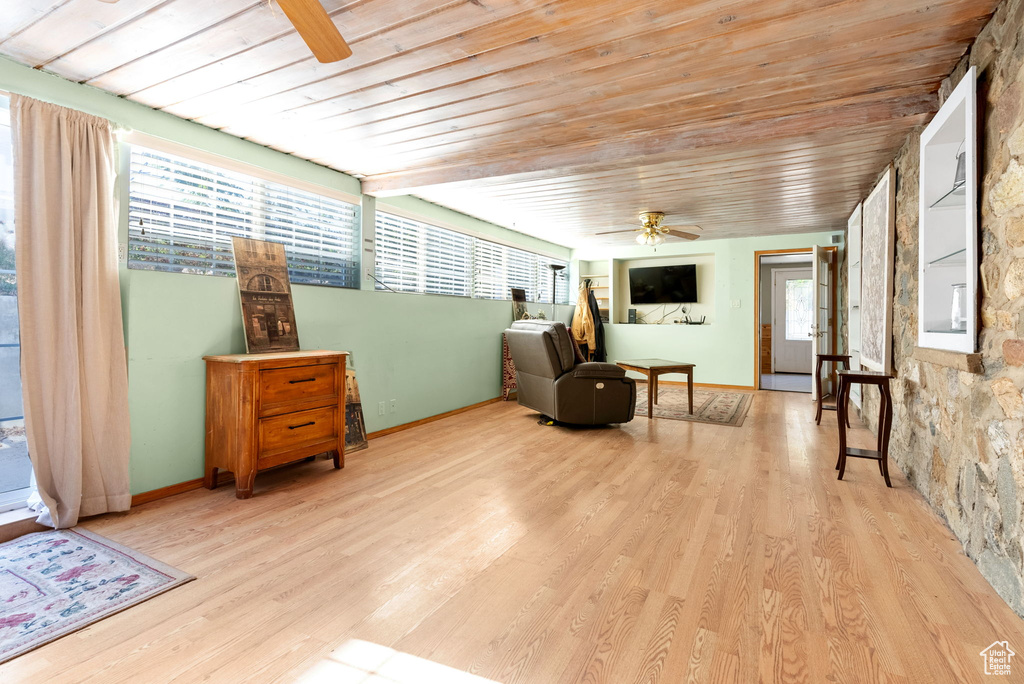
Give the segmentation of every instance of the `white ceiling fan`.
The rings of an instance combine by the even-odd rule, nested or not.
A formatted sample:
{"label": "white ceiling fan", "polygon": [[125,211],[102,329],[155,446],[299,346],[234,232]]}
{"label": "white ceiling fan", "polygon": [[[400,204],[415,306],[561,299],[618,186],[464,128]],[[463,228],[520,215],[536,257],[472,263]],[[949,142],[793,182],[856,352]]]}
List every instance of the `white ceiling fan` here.
{"label": "white ceiling fan", "polygon": [[636,240],[639,245],[654,246],[662,244],[666,237],[675,237],[687,240],[697,240],[700,235],[690,231],[700,231],[701,227],[696,225],[682,226],[662,226],[661,224],[665,217],[663,212],[640,212],[639,217],[641,228],[600,232],[596,235],[606,235],[630,232],[638,232]]}
{"label": "white ceiling fan", "polygon": [[[318,0],[277,0],[282,10],[309,48],[316,59],[322,63],[336,62],[350,57],[353,53],[324,8]],[[109,4],[116,3],[120,0],[100,0]]]}

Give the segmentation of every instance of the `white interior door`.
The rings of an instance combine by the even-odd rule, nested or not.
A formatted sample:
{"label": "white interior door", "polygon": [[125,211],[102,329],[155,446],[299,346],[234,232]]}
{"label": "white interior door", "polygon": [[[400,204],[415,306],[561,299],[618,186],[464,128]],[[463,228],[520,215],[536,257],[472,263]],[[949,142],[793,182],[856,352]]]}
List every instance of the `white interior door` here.
{"label": "white interior door", "polygon": [[778,269],[773,271],[772,320],[772,364],[774,372],[807,374],[812,371],[812,349],[814,314],[812,268]]}
{"label": "white interior door", "polygon": [[[812,251],[813,309],[814,313],[813,332],[814,342],[811,370],[812,374],[817,364],[817,354],[831,354],[831,295],[832,283],[831,260],[832,252],[815,245]],[[834,393],[827,378],[823,378],[823,386],[827,393]],[[812,382],[812,399],[817,399],[817,384]]]}

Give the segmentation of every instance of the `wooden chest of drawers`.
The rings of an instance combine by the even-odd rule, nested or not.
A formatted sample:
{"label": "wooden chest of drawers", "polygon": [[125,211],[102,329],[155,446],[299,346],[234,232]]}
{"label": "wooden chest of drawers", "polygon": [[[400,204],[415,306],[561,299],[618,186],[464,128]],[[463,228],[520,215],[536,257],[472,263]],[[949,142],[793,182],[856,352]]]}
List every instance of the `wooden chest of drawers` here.
{"label": "wooden chest of drawers", "polygon": [[345,352],[323,351],[299,352],[207,356],[206,386],[207,390],[205,463],[204,485],[210,489],[217,487],[218,470],[230,470],[235,476],[237,498],[251,498],[256,473],[261,470],[331,451],[336,469],[344,468],[345,404]]}

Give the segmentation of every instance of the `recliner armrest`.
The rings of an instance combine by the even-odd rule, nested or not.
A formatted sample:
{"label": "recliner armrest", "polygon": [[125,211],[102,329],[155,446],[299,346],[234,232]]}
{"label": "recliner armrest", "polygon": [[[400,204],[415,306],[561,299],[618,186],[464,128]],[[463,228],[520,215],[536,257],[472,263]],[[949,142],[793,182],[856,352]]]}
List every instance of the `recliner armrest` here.
{"label": "recliner armrest", "polygon": [[576,365],[572,370],[571,373],[574,378],[611,379],[616,379],[624,377],[626,370],[615,364],[599,362],[585,362]]}

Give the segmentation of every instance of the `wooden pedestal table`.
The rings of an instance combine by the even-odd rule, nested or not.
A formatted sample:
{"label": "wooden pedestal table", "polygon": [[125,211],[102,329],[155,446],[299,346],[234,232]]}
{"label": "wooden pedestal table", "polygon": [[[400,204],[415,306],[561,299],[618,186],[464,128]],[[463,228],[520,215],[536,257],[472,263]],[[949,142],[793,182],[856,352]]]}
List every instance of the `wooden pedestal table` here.
{"label": "wooden pedestal table", "polygon": [[204,485],[211,490],[218,485],[218,470],[234,472],[237,498],[246,499],[252,496],[255,477],[258,471],[328,452],[332,453],[335,469],[344,468],[345,416],[345,370],[346,352],[308,351],[276,353],[206,356],[207,371],[206,444]]}
{"label": "wooden pedestal table", "polygon": [[627,370],[644,374],[648,379],[648,418],[653,418],[653,406],[657,403],[658,393],[658,375],[669,374],[675,373],[687,375],[687,382],[689,413],[693,415],[693,370],[696,364],[678,362],[659,359],[641,359],[639,360],[617,361],[617,365]]}
{"label": "wooden pedestal table", "polygon": [[[850,370],[850,355],[828,354],[818,354],[817,359],[814,378],[817,400],[817,407],[815,421],[819,426],[823,410],[830,410],[837,411],[838,403],[834,405],[824,401],[831,396],[827,397],[823,394],[821,380],[821,373],[824,363],[828,362],[833,364],[834,369],[837,364],[841,363],[845,370]],[[846,426],[850,427],[848,414],[847,419]],[[838,396],[838,387],[836,392]]]}
{"label": "wooden pedestal table", "polygon": [[[846,462],[848,457],[876,460],[887,487],[892,487],[888,469],[888,453],[892,421],[892,400],[890,390],[891,374],[880,372],[845,370],[838,372],[839,380],[837,395],[837,406],[839,437],[839,456],[836,468],[839,472],[838,479],[842,480],[846,467]],[[854,383],[878,385],[880,392],[880,412],[878,426],[877,450],[869,450],[847,447],[848,406],[850,390]]]}

